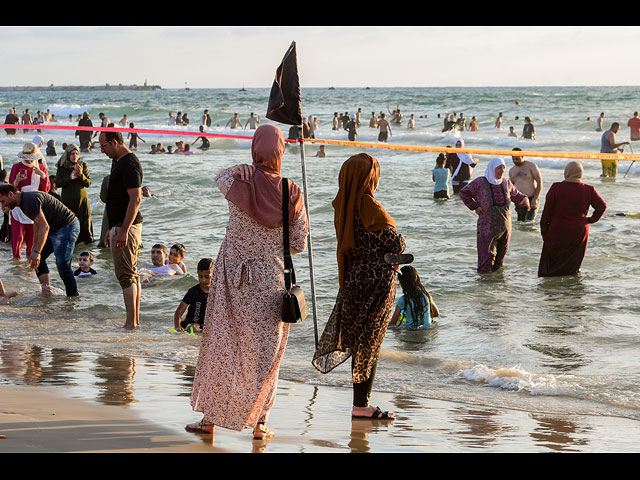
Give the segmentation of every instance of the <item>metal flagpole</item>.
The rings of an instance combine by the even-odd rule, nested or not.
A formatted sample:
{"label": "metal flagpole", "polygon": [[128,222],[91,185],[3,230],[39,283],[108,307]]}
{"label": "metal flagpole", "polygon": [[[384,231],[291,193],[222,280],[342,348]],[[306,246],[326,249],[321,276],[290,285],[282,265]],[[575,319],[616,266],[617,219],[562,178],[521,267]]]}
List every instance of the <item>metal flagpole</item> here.
{"label": "metal flagpole", "polygon": [[[297,61],[296,44],[293,40],[279,67],[276,70],[276,75],[271,91],[266,116],[271,120],[296,127],[298,131],[298,141],[300,145],[304,202],[308,224],[310,219],[303,134],[303,119],[301,113],[301,95]],[[309,232],[307,236],[307,246],[309,258],[312,304],[312,308],[314,320],[315,342],[316,348],[318,344],[317,308],[316,303],[312,240],[309,226]]]}
{"label": "metal flagpole", "polygon": [[[629,167],[624,176],[626,179],[626,177],[630,170],[632,166],[635,162],[635,160],[633,160]],[[632,155],[633,153],[633,151],[630,144],[629,147],[631,151]]]}
{"label": "metal flagpole", "polygon": [[301,124],[298,128],[298,136],[300,148],[302,175],[304,199],[306,213],[309,226],[309,231],[307,239],[307,245],[309,262],[311,286],[312,306],[314,323],[315,345],[318,346],[317,306],[316,303],[313,255],[313,251],[310,223],[310,215],[308,197],[307,182],[305,156],[303,133],[303,127]]}

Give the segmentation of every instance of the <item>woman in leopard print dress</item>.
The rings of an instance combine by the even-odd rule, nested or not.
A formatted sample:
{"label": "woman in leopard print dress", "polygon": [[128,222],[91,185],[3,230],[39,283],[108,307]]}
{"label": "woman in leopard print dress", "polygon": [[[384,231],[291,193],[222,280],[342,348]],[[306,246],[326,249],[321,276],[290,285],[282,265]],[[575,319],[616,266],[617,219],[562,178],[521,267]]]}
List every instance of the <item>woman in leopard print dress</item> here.
{"label": "woman in leopard print dress", "polygon": [[379,354],[395,299],[396,285],[395,272],[383,261],[386,253],[403,253],[405,246],[404,238],[395,230],[395,222],[373,196],[379,182],[380,169],[377,160],[372,156],[362,153],[349,158],[343,165],[339,177],[339,190],[334,202],[334,220],[338,244],[337,254],[340,286],[335,306],[322,334],[312,362],[316,369],[323,373],[327,373],[351,357],[354,398],[352,416],[370,418],[394,418],[392,414],[370,406],[369,401]]}

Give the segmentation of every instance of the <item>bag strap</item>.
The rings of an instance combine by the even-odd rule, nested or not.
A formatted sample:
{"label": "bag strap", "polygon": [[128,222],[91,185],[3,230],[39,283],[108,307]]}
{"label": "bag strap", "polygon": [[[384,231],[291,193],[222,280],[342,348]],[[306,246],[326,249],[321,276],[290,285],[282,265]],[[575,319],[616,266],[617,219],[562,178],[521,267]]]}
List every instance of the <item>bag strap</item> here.
{"label": "bag strap", "polygon": [[282,200],[283,222],[283,234],[284,256],[284,271],[285,287],[287,291],[290,291],[292,285],[296,285],[295,273],[290,251],[289,228],[289,179],[282,177]]}

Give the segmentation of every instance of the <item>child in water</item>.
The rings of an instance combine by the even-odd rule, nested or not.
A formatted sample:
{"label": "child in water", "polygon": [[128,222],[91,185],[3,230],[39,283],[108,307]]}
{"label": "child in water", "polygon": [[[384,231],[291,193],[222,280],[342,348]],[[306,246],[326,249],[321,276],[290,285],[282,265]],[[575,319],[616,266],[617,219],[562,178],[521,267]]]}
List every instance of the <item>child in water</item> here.
{"label": "child in water", "polygon": [[404,265],[400,270],[399,281],[404,294],[396,302],[396,308],[390,320],[390,325],[398,325],[401,313],[404,313],[405,319],[405,327],[411,329],[417,329],[428,328],[434,325],[433,319],[440,316],[439,310],[432,297],[423,285],[416,269],[408,265]]}
{"label": "child in water", "polygon": [[[138,140],[142,140],[145,144],[147,142],[135,132],[129,132],[128,137],[130,140],[129,145],[129,149],[132,150],[137,150],[138,146]],[[129,124],[129,126],[132,130],[135,126],[133,122]]]}
{"label": "child in water", "polygon": [[[178,306],[174,314],[174,326],[176,330],[181,332],[189,329],[193,327],[193,331],[202,331],[205,315],[209,290],[211,286],[214,264],[211,258],[200,259],[197,267],[198,273],[198,284],[189,289]],[[187,314],[184,320],[181,318],[186,310]]]}
{"label": "child in water", "polygon": [[186,247],[180,243],[175,243],[170,249],[167,261],[167,264],[171,264],[176,265],[182,270],[183,274],[187,274],[187,267],[183,262],[185,255],[186,251]]}
{"label": "child in water", "polygon": [[151,277],[164,276],[183,275],[184,273],[182,269],[177,265],[168,263],[168,252],[166,246],[162,244],[155,244],[151,250],[152,263],[143,263],[139,266],[139,270],[141,277],[143,283],[149,283]]}
{"label": "child in water", "polygon": [[438,199],[446,199],[450,198],[449,188],[449,184],[451,176],[451,173],[449,169],[445,167],[446,158],[444,154],[440,153],[436,160],[436,168],[432,170],[432,178],[435,183],[433,198]]}
{"label": "child in water", "polygon": [[95,258],[94,254],[90,252],[82,252],[79,256],[79,260],[78,262],[79,268],[74,271],[74,276],[90,276],[98,273],[92,268]]}

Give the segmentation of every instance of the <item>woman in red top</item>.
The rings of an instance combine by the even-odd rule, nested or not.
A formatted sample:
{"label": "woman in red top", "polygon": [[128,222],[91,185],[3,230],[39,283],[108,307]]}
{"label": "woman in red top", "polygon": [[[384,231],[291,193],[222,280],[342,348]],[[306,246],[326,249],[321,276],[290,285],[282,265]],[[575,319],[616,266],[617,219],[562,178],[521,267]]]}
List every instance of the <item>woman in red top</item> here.
{"label": "woman in red top", "polygon": [[[22,160],[13,165],[9,176],[9,182],[21,192],[36,191],[48,192],[50,188],[50,182],[46,166],[40,162],[42,155],[37,146],[31,142],[27,142],[23,147],[23,151],[17,155]],[[33,221],[22,212],[18,206],[10,212],[11,222],[11,239],[13,255],[15,259],[21,259],[21,252],[23,243],[26,244],[26,256],[30,256],[34,240],[34,230]]]}
{"label": "woman in red top", "polygon": [[[589,224],[597,222],[603,215],[607,207],[602,197],[598,194],[593,186],[582,183],[583,167],[579,162],[570,162],[565,168],[564,175],[565,181],[553,183],[547,194],[540,225],[544,242],[538,270],[539,277],[570,275],[578,273],[584,259],[587,247],[589,232]],[[590,205],[594,210],[593,215],[587,217]]]}

